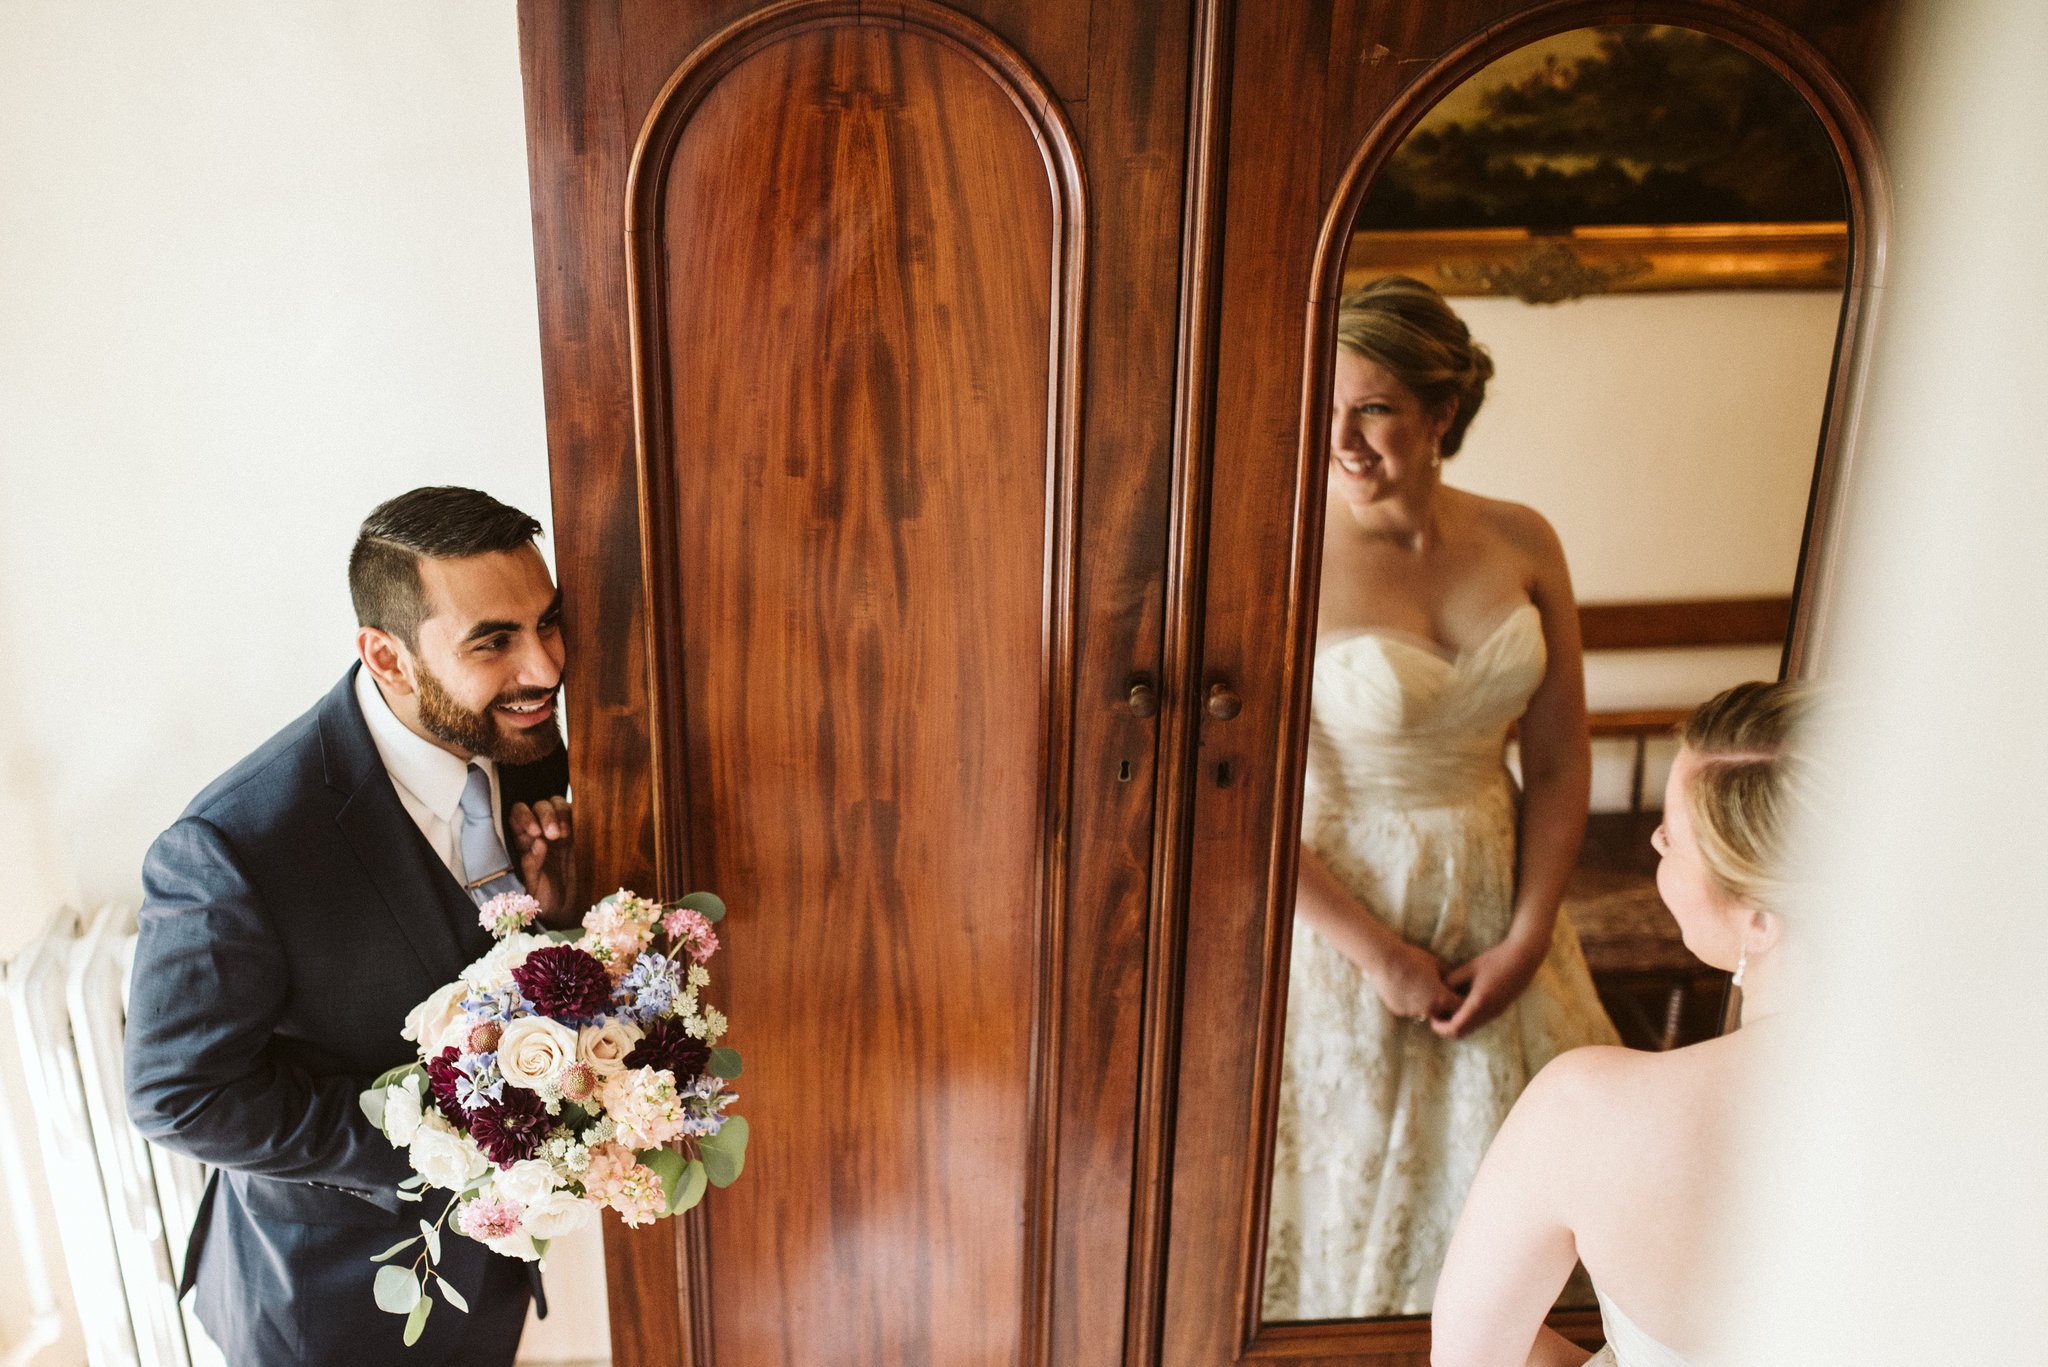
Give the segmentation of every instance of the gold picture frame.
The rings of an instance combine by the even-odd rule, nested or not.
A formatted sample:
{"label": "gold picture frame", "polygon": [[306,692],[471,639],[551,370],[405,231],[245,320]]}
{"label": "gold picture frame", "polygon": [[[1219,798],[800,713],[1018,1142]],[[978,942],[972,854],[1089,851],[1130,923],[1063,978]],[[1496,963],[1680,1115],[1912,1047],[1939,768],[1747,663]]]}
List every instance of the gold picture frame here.
{"label": "gold picture frame", "polygon": [[1428,283],[1447,296],[1503,296],[1534,304],[1563,302],[1595,294],[1711,290],[1842,290],[1847,276],[1849,238],[1847,222],[1814,223],[1719,223],[1579,227],[1553,233],[1517,228],[1370,230],[1353,233],[1343,277],[1346,289],[1384,275],[1408,275]]}

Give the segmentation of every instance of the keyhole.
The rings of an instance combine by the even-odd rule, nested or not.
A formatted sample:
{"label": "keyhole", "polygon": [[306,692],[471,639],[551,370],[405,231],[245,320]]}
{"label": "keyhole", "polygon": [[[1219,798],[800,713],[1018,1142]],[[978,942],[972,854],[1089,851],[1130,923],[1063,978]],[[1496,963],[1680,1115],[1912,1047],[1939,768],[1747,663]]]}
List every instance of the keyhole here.
{"label": "keyhole", "polygon": [[1128,782],[1133,778],[1132,763],[1128,760],[1123,760],[1120,765],[1118,776],[1118,782]]}

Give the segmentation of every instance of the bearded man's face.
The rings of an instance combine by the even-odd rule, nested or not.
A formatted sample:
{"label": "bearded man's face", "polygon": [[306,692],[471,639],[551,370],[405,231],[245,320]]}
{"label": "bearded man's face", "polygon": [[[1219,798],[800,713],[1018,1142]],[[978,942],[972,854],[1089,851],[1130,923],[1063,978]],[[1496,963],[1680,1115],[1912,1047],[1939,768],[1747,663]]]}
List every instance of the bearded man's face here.
{"label": "bearded man's face", "polygon": [[452,559],[420,558],[418,572],[431,615],[418,627],[418,645],[409,652],[420,726],[450,748],[505,764],[525,764],[549,755],[562,744],[555,706],[565,660],[559,624],[560,597],[537,550],[527,547]]}

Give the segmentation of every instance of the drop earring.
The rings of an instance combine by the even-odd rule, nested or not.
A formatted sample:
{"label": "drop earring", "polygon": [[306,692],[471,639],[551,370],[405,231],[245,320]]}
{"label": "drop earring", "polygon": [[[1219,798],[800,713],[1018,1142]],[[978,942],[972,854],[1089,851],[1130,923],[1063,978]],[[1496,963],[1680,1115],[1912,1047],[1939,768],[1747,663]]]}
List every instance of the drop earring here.
{"label": "drop earring", "polygon": [[1739,953],[1738,963],[1731,980],[1731,986],[1738,988],[1742,987],[1746,970],[1747,956],[1746,946]]}

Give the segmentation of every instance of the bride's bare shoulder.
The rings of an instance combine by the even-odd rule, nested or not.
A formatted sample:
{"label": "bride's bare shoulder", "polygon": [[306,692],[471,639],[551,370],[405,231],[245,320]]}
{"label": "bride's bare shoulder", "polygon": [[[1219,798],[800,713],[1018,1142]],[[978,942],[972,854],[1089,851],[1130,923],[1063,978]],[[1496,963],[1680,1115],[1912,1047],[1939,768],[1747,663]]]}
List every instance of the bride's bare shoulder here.
{"label": "bride's bare shoulder", "polygon": [[1538,560],[1545,560],[1562,554],[1558,537],[1548,520],[1536,509],[1527,505],[1445,485],[1441,492],[1451,495],[1470,523],[1488,536]]}
{"label": "bride's bare shoulder", "polygon": [[1532,1081],[1515,1109],[1529,1108],[1532,1125],[1546,1130],[1605,1135],[1623,1139],[1640,1125],[1661,1126],[1672,1103],[1699,1089],[1719,1068],[1709,1045],[1697,1045],[1663,1054],[1610,1046],[1593,1046],[1570,1050],[1551,1061]]}

